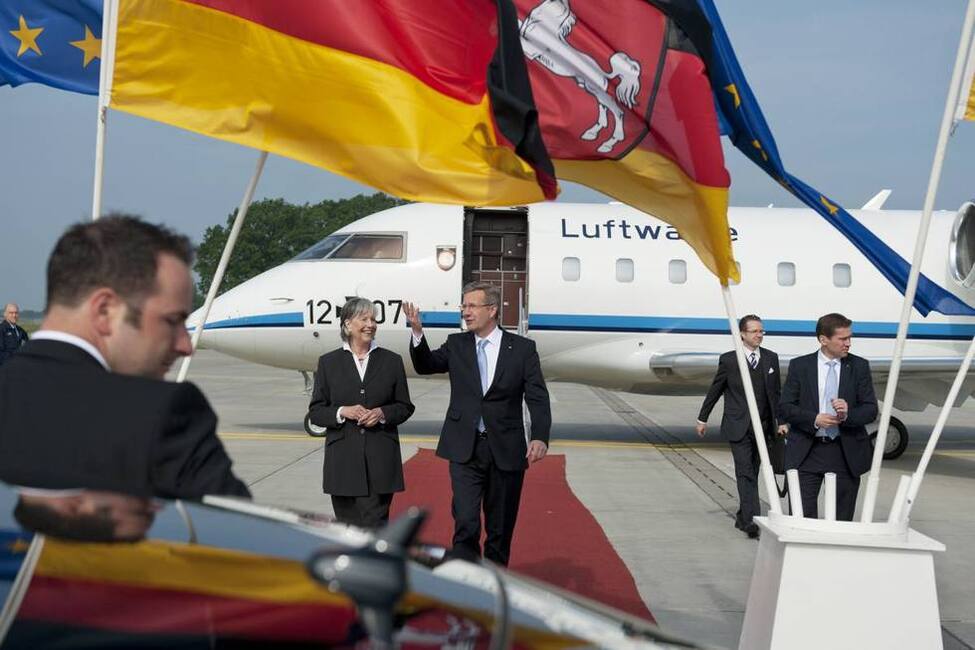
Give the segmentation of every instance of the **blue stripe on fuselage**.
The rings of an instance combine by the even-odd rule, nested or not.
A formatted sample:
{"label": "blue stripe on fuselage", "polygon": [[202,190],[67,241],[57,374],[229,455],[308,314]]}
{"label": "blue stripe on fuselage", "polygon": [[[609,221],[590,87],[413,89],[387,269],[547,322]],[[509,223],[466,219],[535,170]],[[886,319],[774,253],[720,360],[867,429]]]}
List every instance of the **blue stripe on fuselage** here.
{"label": "blue stripe on fuselage", "polygon": [[[540,331],[568,331],[703,334],[719,335],[728,333],[728,322],[726,318],[623,316],[615,315],[533,314],[529,318],[529,329]],[[231,318],[206,324],[205,330],[280,327],[301,327],[306,325],[302,311]],[[913,323],[909,326],[908,339],[971,340],[975,335],[975,324],[929,323]],[[814,336],[815,320],[803,320],[767,319],[762,322],[767,334],[773,336]],[[856,337],[890,339],[896,336],[897,322],[855,321],[852,331]],[[441,328],[459,328],[460,318],[456,311],[442,312],[426,312],[422,315],[424,327]]]}

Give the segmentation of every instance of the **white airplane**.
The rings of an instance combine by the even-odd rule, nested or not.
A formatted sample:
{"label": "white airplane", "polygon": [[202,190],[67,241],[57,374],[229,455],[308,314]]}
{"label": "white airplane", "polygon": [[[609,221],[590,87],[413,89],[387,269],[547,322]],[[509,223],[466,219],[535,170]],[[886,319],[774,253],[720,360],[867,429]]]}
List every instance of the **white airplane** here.
{"label": "white airplane", "polygon": [[[299,256],[232,289],[215,301],[200,346],[260,364],[303,371],[307,383],[320,355],[339,345],[338,312],[349,296],[368,296],[377,305],[381,344],[407,357],[410,334],[401,308],[403,300],[418,303],[432,346],[462,327],[458,306],[462,284],[475,278],[500,283],[503,292],[502,323],[536,340],[546,378],[632,392],[667,395],[694,395],[706,392],[721,353],[732,347],[719,284],[673,227],[622,204],[547,203],[504,209],[480,209],[413,203],[369,215],[331,234]],[[731,289],[739,314],[759,314],[768,333],[764,345],[778,352],[784,371],[791,358],[815,350],[814,321],[825,312],[840,312],[854,320],[854,352],[871,360],[878,397],[883,395],[903,296],[834,228],[809,209],[769,208],[732,208],[728,214],[736,259],[740,260],[742,281]],[[975,329],[975,318],[914,313],[894,407],[911,412],[942,404]],[[975,303],[975,204],[967,203],[957,212],[935,212],[922,272],[970,304]],[[886,190],[853,214],[907,260],[912,256],[920,213],[913,211],[881,211]],[[886,451],[890,458],[900,454],[907,443],[907,429],[894,418]],[[958,398],[963,402],[975,389],[974,372]],[[190,327],[199,323],[199,311],[190,318]]]}

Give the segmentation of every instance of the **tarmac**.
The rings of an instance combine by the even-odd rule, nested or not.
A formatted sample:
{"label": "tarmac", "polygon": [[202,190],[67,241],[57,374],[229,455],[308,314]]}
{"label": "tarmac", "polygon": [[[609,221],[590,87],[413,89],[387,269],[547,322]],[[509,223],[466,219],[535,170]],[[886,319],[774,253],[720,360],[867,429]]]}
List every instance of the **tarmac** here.
{"label": "tarmac", "polygon": [[[698,439],[693,428],[702,397],[664,397],[611,392],[583,385],[550,382],[553,414],[551,453],[565,454],[569,486],[594,516],[633,576],[641,596],[663,629],[698,642],[724,648],[737,648],[757,545],[732,526],[737,503],[730,450],[718,437],[721,405],[716,406],[706,439]],[[321,493],[322,440],[306,436],[301,425],[309,400],[299,373],[255,365],[203,350],[193,359],[188,378],[202,388],[220,417],[219,432],[234,461],[235,471],[249,484],[258,502],[331,514],[329,498]],[[911,518],[911,527],[947,545],[947,552],[935,556],[939,605],[946,650],[975,649],[975,428],[975,402],[954,410],[929,469]],[[417,408],[412,418],[400,428],[404,462],[420,447],[435,447],[450,391],[445,379],[410,379],[410,391]],[[931,406],[922,413],[894,413],[910,427],[911,445],[901,458],[883,464],[876,519],[886,518],[899,475],[912,472],[939,411]]]}

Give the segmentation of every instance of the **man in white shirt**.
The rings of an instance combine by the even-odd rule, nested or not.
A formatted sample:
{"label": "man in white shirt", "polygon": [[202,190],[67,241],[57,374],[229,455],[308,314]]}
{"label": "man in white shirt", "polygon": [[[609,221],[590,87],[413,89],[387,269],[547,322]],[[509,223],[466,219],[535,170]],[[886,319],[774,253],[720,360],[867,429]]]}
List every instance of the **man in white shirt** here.
{"label": "man in white shirt", "polygon": [[849,353],[852,337],[852,321],[841,314],[832,313],[822,316],[817,322],[816,333],[820,346],[819,351],[792,359],[780,401],[780,414],[790,426],[785,453],[785,469],[798,469],[804,515],[813,518],[818,516],[817,499],[825,474],[832,472],[837,476],[837,519],[849,521],[853,519],[861,475],[870,469],[873,449],[865,426],[876,420],[878,408],[868,360]]}
{"label": "man in white shirt", "polygon": [[[706,434],[708,418],[718,399],[724,396],[724,405],[720,433],[731,445],[739,498],[739,508],[735,517],[735,526],[751,538],[759,538],[759,530],[752,518],[761,514],[758,484],[760,461],[755,436],[738,365],[737,353],[733,350],[720,355],[717,371],[699,413],[696,428],[698,435],[702,437]],[[781,447],[775,437],[776,433],[784,436],[787,426],[777,426],[777,415],[781,384],[778,355],[772,350],[762,347],[765,333],[762,321],[757,315],[749,314],[739,319],[739,327],[758,408],[762,428],[773,465],[781,464],[781,454],[775,455]]]}
{"label": "man in white shirt", "polygon": [[[412,327],[411,359],[418,374],[450,373],[451,395],[436,454],[450,461],[454,531],[451,556],[476,562],[481,556],[481,512],[483,508],[486,534],[483,556],[505,567],[508,563],[525,469],[547,454],[551,417],[550,403],[534,341],[502,330],[498,322],[501,297],[498,287],[485,282],[472,282],[464,287],[461,309],[468,332],[450,335],[439,349],[431,350],[425,338],[419,309],[411,303],[404,303],[404,312]],[[531,418],[530,444],[526,442],[522,410],[523,401],[527,404]]]}

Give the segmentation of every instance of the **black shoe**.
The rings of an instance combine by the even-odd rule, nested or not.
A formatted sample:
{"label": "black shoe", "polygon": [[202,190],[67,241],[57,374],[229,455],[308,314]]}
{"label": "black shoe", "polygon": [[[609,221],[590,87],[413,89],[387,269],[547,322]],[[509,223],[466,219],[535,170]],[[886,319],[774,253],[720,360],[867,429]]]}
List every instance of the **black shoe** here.
{"label": "black shoe", "polygon": [[750,539],[756,539],[760,537],[760,530],[758,524],[751,522],[743,528],[744,531]]}
{"label": "black shoe", "polygon": [[740,510],[735,516],[735,520],[734,524],[736,529],[741,530],[745,530],[745,524],[742,520]]}

